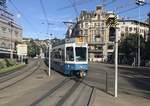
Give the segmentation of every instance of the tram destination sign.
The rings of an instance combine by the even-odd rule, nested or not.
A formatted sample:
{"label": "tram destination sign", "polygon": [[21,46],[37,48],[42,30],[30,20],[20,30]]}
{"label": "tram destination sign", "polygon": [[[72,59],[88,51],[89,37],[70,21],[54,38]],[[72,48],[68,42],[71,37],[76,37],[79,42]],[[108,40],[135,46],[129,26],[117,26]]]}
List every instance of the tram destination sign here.
{"label": "tram destination sign", "polygon": [[70,38],[66,38],[65,41],[67,43],[77,43],[82,44],[86,42],[85,39],[85,37],[83,37],[79,36],[81,37]]}

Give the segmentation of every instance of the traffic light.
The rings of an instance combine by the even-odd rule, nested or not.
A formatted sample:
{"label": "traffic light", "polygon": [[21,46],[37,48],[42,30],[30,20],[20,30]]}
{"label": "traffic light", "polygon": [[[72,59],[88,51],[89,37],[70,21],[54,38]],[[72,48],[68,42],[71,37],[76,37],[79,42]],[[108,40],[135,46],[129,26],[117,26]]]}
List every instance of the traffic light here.
{"label": "traffic light", "polygon": [[106,18],[106,26],[111,26],[109,27],[115,26],[116,28],[117,22],[117,16],[116,15],[112,13],[113,14],[109,14]]}
{"label": "traffic light", "polygon": [[118,23],[117,22],[117,16],[113,13],[111,13],[107,15],[106,20],[106,25],[109,29],[109,41],[114,42],[115,41],[116,33],[116,27]]}

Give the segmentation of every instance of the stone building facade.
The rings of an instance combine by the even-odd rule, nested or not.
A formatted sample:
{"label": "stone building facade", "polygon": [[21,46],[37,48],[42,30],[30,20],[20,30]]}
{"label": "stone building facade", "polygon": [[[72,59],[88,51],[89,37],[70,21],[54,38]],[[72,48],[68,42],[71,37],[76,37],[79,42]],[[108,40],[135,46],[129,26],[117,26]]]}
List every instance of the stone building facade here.
{"label": "stone building facade", "polygon": [[[107,61],[112,60],[114,52],[114,47],[116,34],[118,38],[118,40],[122,40],[120,39],[125,38],[128,33],[136,33],[138,30],[139,26],[139,22],[135,20],[127,20],[119,19],[119,15],[118,17],[115,13],[107,11],[102,8],[102,6],[97,6],[95,11],[82,11],[77,19],[77,21],[73,28],[71,30],[71,36],[70,34],[66,34],[69,35],[66,37],[71,37],[82,36],[86,37],[89,48],[88,53],[89,51],[89,61]],[[148,35],[148,33],[149,29],[148,24],[144,23],[145,22],[140,22],[140,33],[147,41]],[[114,25],[109,25],[111,26],[106,25],[106,23],[107,17],[112,16],[114,15],[115,17],[117,22],[116,26]],[[69,28],[68,30],[70,30]]]}
{"label": "stone building facade", "polygon": [[11,47],[14,53],[16,50],[16,46],[17,44],[22,42],[22,30],[21,26],[20,26],[13,21],[7,19],[2,17],[0,17],[0,50],[2,51],[9,52],[11,49]]}
{"label": "stone building facade", "polygon": [[140,34],[144,39],[145,37],[146,42],[148,40],[149,26],[149,25],[143,22],[141,22],[134,20],[118,20],[118,25],[119,23],[118,28],[118,39],[121,40],[121,39],[126,37],[128,34],[132,34],[139,33],[140,30]]}
{"label": "stone building facade", "polygon": [[79,31],[79,33],[78,34],[76,33],[73,35],[81,35],[87,37],[87,41],[89,48],[89,61],[102,61],[106,58],[107,58],[106,44],[107,40],[106,42],[108,36],[106,34],[106,27],[105,20],[106,12],[101,6],[97,6],[95,11],[89,11],[91,12],[86,11],[82,11],[80,15],[77,19],[77,25],[76,30],[78,31],[72,31],[75,32]]}

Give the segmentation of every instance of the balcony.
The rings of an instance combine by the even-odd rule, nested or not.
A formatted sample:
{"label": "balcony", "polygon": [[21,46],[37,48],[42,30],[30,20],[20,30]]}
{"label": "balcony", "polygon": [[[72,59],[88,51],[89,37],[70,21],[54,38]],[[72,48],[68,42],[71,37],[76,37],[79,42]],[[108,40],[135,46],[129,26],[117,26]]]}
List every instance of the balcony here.
{"label": "balcony", "polygon": [[104,50],[93,49],[89,49],[88,52],[91,53],[102,53],[103,51]]}
{"label": "balcony", "polygon": [[96,44],[100,44],[100,45],[104,44],[101,38],[96,38],[95,36],[95,38],[89,41],[88,44],[91,45]]}
{"label": "balcony", "polygon": [[101,46],[96,45],[94,46],[89,46],[89,47],[88,51],[94,53],[92,52],[97,53],[102,53],[103,51],[103,47]]}

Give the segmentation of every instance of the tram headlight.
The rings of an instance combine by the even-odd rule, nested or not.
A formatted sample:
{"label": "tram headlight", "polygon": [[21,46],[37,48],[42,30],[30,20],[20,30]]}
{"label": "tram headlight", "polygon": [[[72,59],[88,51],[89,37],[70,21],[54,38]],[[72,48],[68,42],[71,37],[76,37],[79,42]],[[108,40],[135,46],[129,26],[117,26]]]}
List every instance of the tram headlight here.
{"label": "tram headlight", "polygon": [[70,66],[71,65],[68,65],[68,69]]}
{"label": "tram headlight", "polygon": [[80,69],[83,69],[83,66],[80,66]]}

